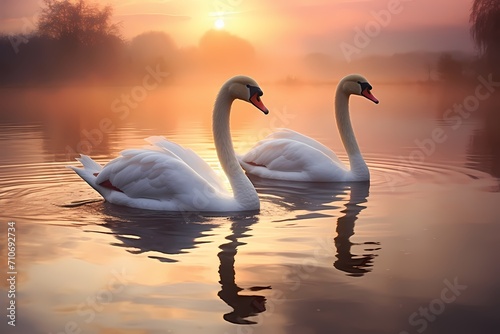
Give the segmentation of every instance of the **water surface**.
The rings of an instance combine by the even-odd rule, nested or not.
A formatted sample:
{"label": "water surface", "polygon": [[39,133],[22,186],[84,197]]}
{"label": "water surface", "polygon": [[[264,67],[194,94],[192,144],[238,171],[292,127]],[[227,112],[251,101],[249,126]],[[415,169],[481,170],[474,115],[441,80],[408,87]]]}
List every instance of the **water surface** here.
{"label": "water surface", "polygon": [[[105,164],[123,149],[142,146],[147,135],[163,135],[198,152],[223,177],[212,142],[210,108],[217,88],[197,89],[182,87],[159,88],[134,107],[112,109],[113,102],[132,89],[128,87],[86,88],[2,89],[0,140],[1,253],[6,258],[7,221],[16,222],[17,276],[17,308],[16,329],[1,321],[2,333],[165,333],[444,333],[497,333],[500,312],[497,255],[500,250],[498,217],[500,213],[498,133],[488,105],[483,106],[456,129],[443,116],[447,108],[467,97],[467,90],[446,98],[434,87],[418,85],[403,87],[384,85],[374,88],[381,105],[359,98],[352,99],[352,119],[358,139],[372,175],[371,183],[319,184],[280,182],[252,178],[262,202],[260,213],[244,215],[209,216],[198,213],[161,213],[117,207],[106,202],[65,165],[74,164],[77,152],[86,153]],[[235,149],[242,153],[277,127],[288,127],[314,137],[335,150],[344,161],[346,157],[335,126],[332,108],[334,86],[281,86],[268,84],[263,99],[272,112],[266,117],[251,106],[236,101],[231,121]],[[429,141],[436,127],[447,137],[439,143]],[[8,286],[3,279],[1,299],[4,311]]]}

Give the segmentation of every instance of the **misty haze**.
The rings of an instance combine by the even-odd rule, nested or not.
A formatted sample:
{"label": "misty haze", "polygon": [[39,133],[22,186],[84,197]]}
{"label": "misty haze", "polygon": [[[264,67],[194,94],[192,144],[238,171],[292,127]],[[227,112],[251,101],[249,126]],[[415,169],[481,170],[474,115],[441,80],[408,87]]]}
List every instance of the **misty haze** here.
{"label": "misty haze", "polygon": [[[498,220],[500,197],[500,2],[491,0],[432,1],[428,0],[319,1],[176,1],[8,0],[0,4],[0,247],[6,265],[0,292],[3,309],[2,333],[362,333],[496,333],[498,324],[499,269],[493,264],[500,249]],[[224,107],[231,108],[229,141],[220,140],[226,130],[220,116]],[[150,205],[158,189],[159,202],[173,202],[178,210],[162,210]],[[126,168],[114,160],[114,171],[99,169],[120,156],[134,157]],[[234,196],[236,210],[222,210],[216,203],[230,203]],[[328,173],[326,166],[341,166],[338,173]],[[205,187],[213,178],[221,180],[211,189]],[[88,156],[101,166],[97,167],[80,156]],[[144,138],[154,136],[154,150]],[[226,157],[231,144],[237,156]],[[99,173],[112,175],[101,183]],[[247,202],[256,191],[254,207]]]}

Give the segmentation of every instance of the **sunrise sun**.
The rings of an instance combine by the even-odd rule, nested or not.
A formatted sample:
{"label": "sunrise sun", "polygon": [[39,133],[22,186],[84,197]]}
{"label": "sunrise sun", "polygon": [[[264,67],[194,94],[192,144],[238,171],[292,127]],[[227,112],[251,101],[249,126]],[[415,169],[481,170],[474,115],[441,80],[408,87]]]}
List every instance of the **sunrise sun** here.
{"label": "sunrise sun", "polygon": [[221,30],[225,27],[225,23],[223,19],[222,18],[218,18],[214,23],[214,25],[217,30]]}

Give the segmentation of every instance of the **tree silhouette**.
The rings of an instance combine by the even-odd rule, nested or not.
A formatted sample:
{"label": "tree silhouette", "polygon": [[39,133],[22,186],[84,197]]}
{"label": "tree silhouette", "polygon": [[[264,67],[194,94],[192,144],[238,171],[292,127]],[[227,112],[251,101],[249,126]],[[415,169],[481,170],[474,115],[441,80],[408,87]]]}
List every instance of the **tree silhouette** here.
{"label": "tree silhouette", "polygon": [[[142,72],[145,66],[153,64],[169,64],[171,66],[176,62],[178,55],[178,49],[174,41],[171,36],[164,32],[158,31],[149,31],[141,34],[133,38],[129,44],[128,50],[131,60],[139,65],[139,67]],[[169,69],[171,72],[173,69]]]}
{"label": "tree silhouette", "polygon": [[66,0],[44,0],[44,6],[41,12],[38,24],[38,33],[42,36],[53,38],[68,45],[77,46],[83,46],[87,47],[115,41],[120,38],[118,25],[111,23],[112,11],[112,7],[106,6],[101,9],[98,5],[89,3],[85,0],[78,0],[74,1]]}
{"label": "tree silhouette", "polygon": [[[36,34],[38,39],[50,48],[39,48],[38,54],[48,55],[46,64],[37,67],[48,69],[41,77],[42,81],[59,80],[73,80],[87,78],[94,80],[98,78],[105,78],[112,81],[120,76],[120,66],[123,50],[123,42],[121,38],[118,25],[112,22],[112,7],[108,6],[101,7],[87,0],[43,0]],[[19,47],[26,50],[34,49],[33,38],[29,43]]]}
{"label": "tree silhouette", "polygon": [[500,0],[474,0],[472,7],[470,18],[471,25],[471,35],[476,45],[487,64],[497,75],[500,74],[500,68],[497,63],[500,56],[500,42],[499,38],[500,34]]}

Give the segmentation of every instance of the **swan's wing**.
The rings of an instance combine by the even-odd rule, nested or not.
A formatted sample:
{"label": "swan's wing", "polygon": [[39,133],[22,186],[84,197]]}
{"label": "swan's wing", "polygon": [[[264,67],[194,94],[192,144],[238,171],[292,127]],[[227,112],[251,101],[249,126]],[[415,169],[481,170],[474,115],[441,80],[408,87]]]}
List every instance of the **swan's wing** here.
{"label": "swan's wing", "polygon": [[221,180],[214,171],[203,159],[190,149],[185,148],[173,142],[169,141],[164,136],[152,136],[145,139],[152,145],[160,148],[172,153],[189,166],[197,173],[211,184],[218,190],[227,194],[227,190]]}
{"label": "swan's wing", "polygon": [[282,128],[277,131],[269,135],[266,139],[287,139],[303,143],[320,151],[329,157],[334,161],[344,166],[344,164],[337,156],[333,151],[324,145],[314,139],[304,135],[292,130]]}
{"label": "swan's wing", "polygon": [[345,173],[346,169],[343,164],[339,164],[321,151],[300,141],[283,138],[277,139],[269,138],[261,141],[239,160],[243,168],[249,173],[265,178],[299,181],[328,181],[334,178],[336,173]]}
{"label": "swan's wing", "polygon": [[181,203],[189,203],[199,192],[216,193],[217,191],[210,182],[205,179],[172,152],[158,149],[131,149],[121,152],[121,156],[108,163],[97,176],[96,184],[122,192],[130,198],[141,198],[154,199],[163,201],[176,200]]}

